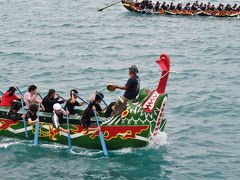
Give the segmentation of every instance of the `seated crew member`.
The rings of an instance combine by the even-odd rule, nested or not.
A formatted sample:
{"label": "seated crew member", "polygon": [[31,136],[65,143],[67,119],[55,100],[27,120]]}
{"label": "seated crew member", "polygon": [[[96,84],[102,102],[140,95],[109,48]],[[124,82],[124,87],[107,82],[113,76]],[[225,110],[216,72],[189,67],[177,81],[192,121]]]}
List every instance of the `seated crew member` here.
{"label": "seated crew member", "polygon": [[236,11],[237,7],[237,4],[234,4],[234,6],[232,8],[233,11]]}
{"label": "seated crew member", "polygon": [[26,109],[28,109],[30,105],[30,104],[34,103],[39,104],[41,104],[42,101],[37,99],[38,94],[37,91],[37,87],[34,85],[30,85],[28,88],[28,92],[25,93],[23,98],[26,105]]}
{"label": "seated crew member", "polygon": [[75,114],[74,109],[75,106],[81,106],[85,103],[83,102],[80,103],[76,100],[77,98],[78,91],[74,89],[73,88],[70,92],[70,99],[67,100],[64,108],[66,111],[66,108],[68,108],[69,114],[73,115]]}
{"label": "seated crew member", "polygon": [[205,11],[207,9],[207,5],[205,3],[201,8],[202,11]]}
{"label": "seated crew member", "polygon": [[53,89],[50,89],[47,96],[44,97],[42,103],[45,109],[45,112],[51,112],[52,114],[53,110],[53,106],[56,102],[57,103],[61,104],[65,102],[64,100],[60,100],[60,99],[56,93],[57,92]]}
{"label": "seated crew member", "polygon": [[155,11],[158,12],[159,10],[160,4],[158,0],[155,6]]}
{"label": "seated crew member", "polygon": [[10,87],[8,91],[4,93],[3,97],[2,95],[2,100],[0,104],[0,106],[12,106],[14,100],[19,100],[19,97],[15,95],[16,88],[14,87]]}
{"label": "seated crew member", "polygon": [[237,9],[235,10],[239,12],[240,12],[240,4]]}
{"label": "seated crew member", "polygon": [[66,132],[64,133],[69,133],[69,130],[67,129],[65,129],[60,126],[63,120],[63,115],[65,115],[69,114],[69,112],[64,110],[65,109],[62,109],[60,104],[59,103],[55,103],[53,106],[53,108],[52,121],[55,128],[60,130],[61,131]]}
{"label": "seated crew member", "polygon": [[179,3],[176,8],[178,11],[182,10],[182,5],[183,4]]}
{"label": "seated crew member", "polygon": [[216,5],[212,5],[210,9],[212,11],[214,11],[216,9],[215,6]]}
{"label": "seated crew member", "polygon": [[190,7],[190,3],[187,3],[185,7],[184,6],[184,10],[190,10],[191,8]]}
{"label": "seated crew member", "polygon": [[222,6],[221,2],[217,8],[218,11],[222,11],[223,9],[223,4]]}
{"label": "seated crew member", "polygon": [[25,117],[24,113],[21,117],[18,113],[19,109],[20,111],[21,106],[17,103],[13,104],[11,108],[8,112],[7,114],[7,118],[15,121],[21,120]]}
{"label": "seated crew member", "polygon": [[125,90],[125,92],[123,96],[121,97],[115,102],[110,103],[105,113],[105,117],[109,117],[112,115],[116,115],[120,112],[117,113],[118,110],[121,111],[121,109],[119,110],[118,107],[125,103],[129,100],[135,100],[140,90],[140,79],[137,75],[138,71],[138,69],[136,65],[132,65],[129,69],[128,74],[129,78],[127,82],[124,86],[113,85],[114,88],[117,89]]}
{"label": "seated crew member", "polygon": [[26,113],[27,120],[29,124],[33,124],[40,121],[39,120],[37,117],[38,105],[36,104],[30,104],[27,114]]}
{"label": "seated crew member", "polygon": [[82,126],[90,130],[100,130],[99,128],[101,127],[95,128],[91,128],[91,129],[89,128],[90,124],[90,120],[92,116],[93,118],[95,115],[94,116],[94,111],[96,111],[96,115],[100,115],[98,114],[103,111],[100,105],[100,102],[101,104],[103,97],[104,99],[104,95],[102,93],[98,93],[96,94],[95,92],[95,97],[93,101],[90,102],[88,106],[84,111],[83,115],[80,120]]}
{"label": "seated crew member", "polygon": [[176,9],[175,8],[175,4],[174,6],[173,2],[171,2],[170,7],[169,9],[172,10]]}
{"label": "seated crew member", "polygon": [[163,2],[162,7],[161,5],[160,9],[165,10],[166,10],[166,2]]}

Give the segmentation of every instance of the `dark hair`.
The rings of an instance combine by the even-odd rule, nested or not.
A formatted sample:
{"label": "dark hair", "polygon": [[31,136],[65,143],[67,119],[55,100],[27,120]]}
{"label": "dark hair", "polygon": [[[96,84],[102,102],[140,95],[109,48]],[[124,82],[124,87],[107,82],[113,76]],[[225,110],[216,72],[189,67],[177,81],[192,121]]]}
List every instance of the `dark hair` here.
{"label": "dark hair", "polygon": [[56,92],[54,89],[49,89],[48,95],[47,96],[49,97]]}
{"label": "dark hair", "polygon": [[36,90],[38,88],[34,85],[30,85],[28,88],[28,92],[30,92]]}
{"label": "dark hair", "polygon": [[104,95],[102,93],[98,92],[95,97],[95,101],[98,101],[103,99],[104,97]]}
{"label": "dark hair", "polygon": [[16,90],[15,87],[12,86],[8,88],[10,89],[6,92],[10,92],[8,96],[13,96]]}
{"label": "dark hair", "polygon": [[12,106],[12,109],[18,111],[20,110],[20,105],[18,103],[14,103]]}
{"label": "dark hair", "polygon": [[78,94],[78,91],[76,89],[72,89],[70,92],[70,97],[72,94],[73,91],[75,94]]}
{"label": "dark hair", "polygon": [[35,104],[31,104],[29,107],[29,110],[32,112],[37,112],[38,108],[39,107]]}

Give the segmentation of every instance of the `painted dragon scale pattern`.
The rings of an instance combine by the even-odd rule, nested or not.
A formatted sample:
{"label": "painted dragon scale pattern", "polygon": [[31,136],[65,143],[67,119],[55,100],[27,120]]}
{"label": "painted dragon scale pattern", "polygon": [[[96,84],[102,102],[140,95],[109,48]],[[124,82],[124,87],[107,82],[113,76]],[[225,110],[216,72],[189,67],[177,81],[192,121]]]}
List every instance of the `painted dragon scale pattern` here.
{"label": "painted dragon scale pattern", "polygon": [[[127,147],[141,147],[146,146],[153,137],[157,135],[159,131],[163,131],[167,120],[164,117],[164,112],[166,105],[168,95],[164,92],[167,84],[170,67],[170,60],[167,54],[163,54],[155,61],[160,66],[162,73],[158,86],[155,90],[151,90],[144,88],[139,92],[138,102],[133,102],[129,101],[127,104],[127,109],[120,115],[114,117],[106,118],[101,117],[102,122],[101,127],[106,143],[108,149],[117,149]],[[70,116],[70,130],[72,145],[75,146],[94,149],[101,149],[101,145],[97,131],[90,131],[85,129],[79,125],[80,116]],[[62,144],[67,144],[67,134],[56,129],[55,129],[51,123],[51,117],[50,113],[40,112],[40,123],[39,138],[40,140],[56,142]],[[8,107],[0,107],[0,135],[5,136],[12,137],[25,138],[23,121],[15,121],[6,119],[6,114],[9,109]],[[29,135],[28,139],[33,139],[35,130],[34,125],[27,124],[27,130]],[[61,126],[66,127],[65,123]],[[96,127],[93,122],[93,127]]]}

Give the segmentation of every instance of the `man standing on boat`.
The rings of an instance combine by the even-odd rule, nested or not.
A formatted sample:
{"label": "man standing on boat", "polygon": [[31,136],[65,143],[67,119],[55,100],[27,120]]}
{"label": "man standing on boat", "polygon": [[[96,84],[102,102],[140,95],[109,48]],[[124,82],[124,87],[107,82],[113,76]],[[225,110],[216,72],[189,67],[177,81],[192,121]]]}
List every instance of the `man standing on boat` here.
{"label": "man standing on boat", "polygon": [[124,95],[122,96],[115,102],[110,103],[105,113],[106,118],[107,117],[111,116],[115,116],[121,113],[125,108],[128,101],[129,100],[135,100],[140,90],[140,79],[137,75],[138,71],[138,69],[136,65],[133,65],[129,67],[129,69],[128,74],[129,78],[127,82],[124,86],[115,85],[111,85],[113,90],[118,89],[125,90]]}

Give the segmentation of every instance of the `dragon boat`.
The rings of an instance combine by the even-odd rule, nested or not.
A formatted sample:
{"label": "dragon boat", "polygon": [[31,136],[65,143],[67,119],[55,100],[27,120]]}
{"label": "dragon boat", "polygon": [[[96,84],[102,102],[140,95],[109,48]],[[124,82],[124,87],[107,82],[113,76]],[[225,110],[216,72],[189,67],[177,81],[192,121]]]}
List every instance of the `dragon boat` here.
{"label": "dragon boat", "polygon": [[136,3],[127,1],[125,0],[126,1],[122,1],[122,5],[128,10],[131,12],[134,12],[140,14],[147,14],[166,15],[177,15],[194,16],[192,15],[204,16],[223,17],[237,17],[240,13],[239,11],[228,11],[224,10],[220,11],[216,10],[212,11],[205,11],[199,10],[195,11],[191,10],[176,10],[178,9],[170,10],[164,10],[160,9],[159,11],[155,11],[152,9],[141,9],[140,7],[140,3]]}
{"label": "dragon boat", "polygon": [[[100,116],[101,122],[101,129],[108,149],[118,149],[128,147],[141,147],[145,146],[161,131],[163,131],[166,123],[166,119],[164,116],[164,112],[166,105],[168,96],[165,90],[167,83],[170,70],[170,60],[167,54],[163,54],[155,61],[160,67],[162,71],[159,83],[157,89],[151,90],[144,88],[140,91],[137,101],[128,101],[126,109],[117,116],[106,118]],[[73,147],[74,146],[92,149],[101,149],[101,145],[98,133],[99,132],[94,130],[90,131],[79,125],[81,115],[76,116],[74,115],[69,117],[70,127],[70,136]],[[18,121],[14,121],[6,118],[6,115],[9,110],[9,107],[0,107],[0,136],[15,137],[25,139],[34,140],[35,126],[27,123],[27,128],[28,138],[25,137],[25,129],[23,120]],[[67,139],[68,135],[67,133],[61,132],[53,127],[51,117],[51,113],[40,112],[40,117],[39,140],[54,142],[67,145],[68,141]],[[96,121],[92,118],[90,127],[96,127]],[[66,119],[64,119],[62,127],[66,128],[67,126]],[[19,113],[21,116],[22,112],[20,109]],[[78,112],[81,113],[82,109]]]}

